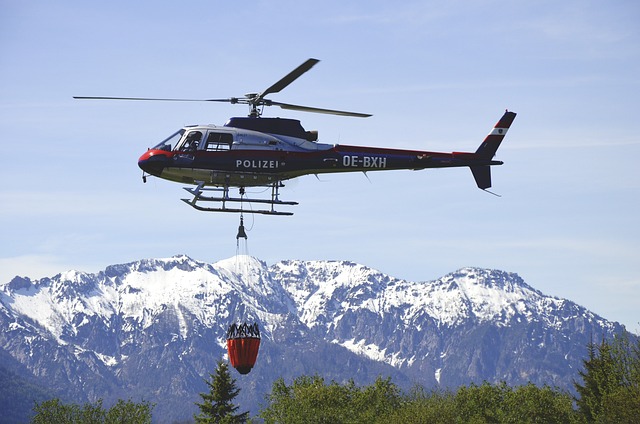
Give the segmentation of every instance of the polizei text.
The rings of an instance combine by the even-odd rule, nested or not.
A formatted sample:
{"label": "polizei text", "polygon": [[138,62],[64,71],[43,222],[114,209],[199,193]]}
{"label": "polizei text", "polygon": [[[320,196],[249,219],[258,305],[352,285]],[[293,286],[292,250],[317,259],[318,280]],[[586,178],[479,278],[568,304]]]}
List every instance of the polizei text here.
{"label": "polizei text", "polygon": [[236,168],[241,168],[264,169],[275,169],[279,167],[279,161],[275,160],[245,160],[237,159],[236,162]]}

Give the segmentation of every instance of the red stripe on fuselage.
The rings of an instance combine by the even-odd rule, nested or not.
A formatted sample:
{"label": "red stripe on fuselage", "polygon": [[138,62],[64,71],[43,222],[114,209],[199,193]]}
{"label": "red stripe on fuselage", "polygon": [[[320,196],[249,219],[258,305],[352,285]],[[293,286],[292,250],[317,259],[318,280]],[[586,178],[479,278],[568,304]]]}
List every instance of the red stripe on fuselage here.
{"label": "red stripe on fuselage", "polygon": [[359,153],[389,155],[425,156],[423,155],[432,156],[448,156],[452,153],[435,152],[412,150],[383,148],[359,146],[337,145],[331,150],[333,150],[339,153]]}

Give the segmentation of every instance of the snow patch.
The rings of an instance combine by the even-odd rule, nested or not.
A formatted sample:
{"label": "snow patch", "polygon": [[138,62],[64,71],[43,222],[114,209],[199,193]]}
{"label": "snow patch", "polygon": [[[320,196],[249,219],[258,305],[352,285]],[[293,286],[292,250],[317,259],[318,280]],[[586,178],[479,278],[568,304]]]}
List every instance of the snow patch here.
{"label": "snow patch", "polygon": [[111,367],[115,366],[119,364],[119,362],[115,357],[95,352],[94,351],[95,354],[106,366]]}
{"label": "snow patch", "polygon": [[373,343],[367,344],[365,340],[356,341],[355,339],[347,340],[341,342],[335,339],[331,342],[344,347],[352,352],[362,356],[364,356],[375,361],[387,363],[395,367],[399,367],[408,361],[406,361],[399,352],[395,352],[390,355],[386,353],[386,349],[381,349]]}

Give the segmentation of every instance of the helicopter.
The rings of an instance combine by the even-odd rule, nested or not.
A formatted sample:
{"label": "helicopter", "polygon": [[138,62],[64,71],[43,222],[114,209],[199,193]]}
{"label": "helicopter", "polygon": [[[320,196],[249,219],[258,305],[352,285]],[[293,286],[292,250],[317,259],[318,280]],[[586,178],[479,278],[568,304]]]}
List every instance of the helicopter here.
{"label": "helicopter", "polygon": [[[363,118],[373,116],[368,114],[290,104],[269,100],[266,96],[279,92],[312,68],[320,60],[310,58],[261,93],[250,93],[242,97],[211,99],[191,99],[169,98],[73,96],[76,99],[200,102],[220,102],[249,105],[249,114],[245,117],[232,117],[222,126],[210,125],[195,125],[182,128],[141,155],[137,163],[142,170],[144,183],[151,176],[190,185],[184,188],[193,197],[181,200],[200,211],[242,213],[256,213],[268,215],[294,215],[291,211],[276,210],[276,207],[298,205],[295,201],[280,200],[279,189],[284,187],[284,181],[305,175],[333,173],[397,170],[419,170],[433,168],[469,167],[478,187],[486,192],[491,186],[491,166],[504,164],[493,159],[517,113],[506,110],[475,152],[454,152],[450,153],[319,143],[318,132],[305,130],[298,119],[262,117],[265,106],[278,106],[282,109]],[[264,187],[271,192],[261,197],[247,194],[248,187]]]}

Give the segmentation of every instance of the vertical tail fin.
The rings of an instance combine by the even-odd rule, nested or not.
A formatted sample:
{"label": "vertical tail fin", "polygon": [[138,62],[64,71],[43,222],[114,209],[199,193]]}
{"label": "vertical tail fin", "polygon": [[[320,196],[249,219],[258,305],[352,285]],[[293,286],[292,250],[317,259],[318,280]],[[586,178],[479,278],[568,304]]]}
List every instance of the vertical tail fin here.
{"label": "vertical tail fin", "polygon": [[[483,160],[491,161],[510,127],[516,117],[516,113],[512,112],[506,111],[478,148],[475,153],[478,159]],[[471,165],[470,168],[479,189],[485,190],[491,187],[491,174],[490,165]],[[501,162],[495,162],[491,164],[501,164]]]}
{"label": "vertical tail fin", "polygon": [[509,128],[516,117],[516,113],[507,111],[504,114],[496,124],[490,133],[484,140],[478,148],[475,153],[480,159],[492,159],[495,155],[497,150],[505,136]]}

